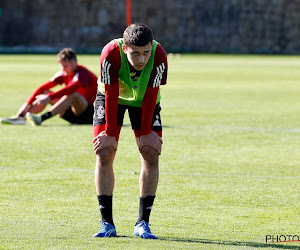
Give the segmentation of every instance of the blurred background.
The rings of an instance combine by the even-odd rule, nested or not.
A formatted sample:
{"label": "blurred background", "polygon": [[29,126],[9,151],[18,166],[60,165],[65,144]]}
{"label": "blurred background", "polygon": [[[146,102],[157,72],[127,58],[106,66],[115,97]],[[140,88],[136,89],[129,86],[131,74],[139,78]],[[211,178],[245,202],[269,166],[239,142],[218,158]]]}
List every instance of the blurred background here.
{"label": "blurred background", "polygon": [[[183,53],[188,52],[213,53],[237,53],[278,54],[300,54],[300,0],[150,0],[131,0],[131,11],[132,23],[137,22],[147,23],[153,30],[154,37],[163,45],[167,52]],[[126,0],[0,0],[0,53],[23,52],[55,52],[64,47],[72,47],[78,52],[101,52],[102,47],[112,39],[121,37],[123,31],[126,27]]]}

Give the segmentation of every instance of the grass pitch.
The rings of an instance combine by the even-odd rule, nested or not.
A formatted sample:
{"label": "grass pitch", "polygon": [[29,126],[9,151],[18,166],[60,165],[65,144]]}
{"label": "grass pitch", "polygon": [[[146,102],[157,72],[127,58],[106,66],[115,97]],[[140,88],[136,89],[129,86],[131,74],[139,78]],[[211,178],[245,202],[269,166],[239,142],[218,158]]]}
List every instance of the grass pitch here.
{"label": "grass pitch", "polygon": [[[138,211],[138,182],[140,163],[134,136],[127,119],[121,133],[119,145],[114,167],[116,181],[114,193],[114,218],[119,238],[95,239],[91,236],[98,231],[99,212],[94,185],[94,172],[95,158],[92,147],[92,126],[74,126],[56,117],[47,121],[41,127],[0,125],[0,191],[0,249],[241,249],[300,249],[300,242],[278,243],[265,242],[267,234],[273,237],[284,235],[300,235],[299,193],[300,187],[300,98],[300,56],[235,56],[213,55],[183,55],[169,58],[168,84],[162,88],[163,151],[160,160],[160,178],[157,195],[150,220],[152,232],[158,236],[158,240],[144,240],[131,236]],[[0,55],[0,117],[13,116],[36,86],[46,81],[59,69],[54,55]],[[79,55],[77,60],[99,75],[99,55]]]}

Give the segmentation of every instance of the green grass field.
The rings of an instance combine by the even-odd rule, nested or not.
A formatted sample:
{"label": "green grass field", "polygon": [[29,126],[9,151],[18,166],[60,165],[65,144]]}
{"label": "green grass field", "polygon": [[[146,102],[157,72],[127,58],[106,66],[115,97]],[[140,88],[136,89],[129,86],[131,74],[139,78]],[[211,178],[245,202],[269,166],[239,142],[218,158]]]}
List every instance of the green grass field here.
{"label": "green grass field", "polygon": [[[0,125],[0,191],[0,249],[258,249],[300,249],[300,242],[278,243],[266,242],[266,235],[300,235],[300,100],[300,56],[267,56],[184,55],[169,58],[168,85],[161,87],[163,134],[164,143],[160,163],[160,179],[157,195],[150,220],[152,232],[158,236],[158,240],[144,240],[131,236],[138,211],[138,182],[140,162],[135,140],[127,118],[121,133],[117,155],[114,166],[116,181],[114,193],[114,218],[119,238],[95,239],[91,236],[97,232],[100,215],[94,187],[94,172],[95,158],[92,146],[92,126],[80,126],[70,125],[58,117],[48,120],[41,127]],[[59,69],[55,55],[0,55],[0,117],[14,115],[36,86],[46,81]],[[99,55],[79,55],[77,60],[99,75]]]}

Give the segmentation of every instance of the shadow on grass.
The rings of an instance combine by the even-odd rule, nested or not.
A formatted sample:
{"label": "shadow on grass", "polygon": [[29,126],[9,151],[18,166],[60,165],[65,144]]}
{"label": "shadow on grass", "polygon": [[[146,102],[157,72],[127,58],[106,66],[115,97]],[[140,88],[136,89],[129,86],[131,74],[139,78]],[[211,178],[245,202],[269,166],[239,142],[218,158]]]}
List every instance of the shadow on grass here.
{"label": "shadow on grass", "polygon": [[162,237],[157,240],[173,241],[178,242],[194,243],[207,244],[225,246],[243,246],[257,248],[265,248],[284,249],[300,249],[300,246],[282,245],[283,244],[273,243],[267,243],[247,242],[231,241],[211,240],[207,239],[189,238],[191,239],[185,238],[177,238],[169,237],[171,238],[166,237]]}
{"label": "shadow on grass", "polygon": [[[66,127],[75,126],[82,127],[86,126],[89,127],[93,127],[93,125],[91,124],[83,124],[67,123],[55,123],[49,124],[43,123],[41,127]],[[131,125],[129,124],[123,124],[122,127],[131,127]],[[10,125],[8,126],[13,126],[11,125]],[[29,124],[28,126],[30,126]]]}

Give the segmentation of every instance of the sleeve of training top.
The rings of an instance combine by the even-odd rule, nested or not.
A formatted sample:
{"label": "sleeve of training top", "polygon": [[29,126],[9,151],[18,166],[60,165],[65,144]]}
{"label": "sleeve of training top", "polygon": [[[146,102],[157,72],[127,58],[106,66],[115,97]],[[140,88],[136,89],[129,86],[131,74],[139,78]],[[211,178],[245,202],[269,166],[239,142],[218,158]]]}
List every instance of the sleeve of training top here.
{"label": "sleeve of training top", "polygon": [[45,90],[49,90],[59,84],[62,84],[64,80],[63,79],[62,72],[59,72],[55,74],[50,80],[43,84],[38,87],[31,95],[28,99],[27,102],[28,104],[32,104],[35,100],[36,96],[42,94]]}
{"label": "sleeve of training top", "polygon": [[161,85],[165,85],[167,82],[167,77],[168,65],[166,52],[160,44],[158,44],[155,53],[153,69],[150,76],[148,84],[149,87],[151,85],[154,89],[154,87],[158,87]]}
{"label": "sleeve of training top", "polygon": [[151,133],[152,129],[152,122],[153,114],[156,103],[159,87],[161,85],[165,85],[167,81],[167,72],[168,66],[166,53],[161,45],[158,45],[155,52],[153,69],[151,73],[150,77],[143,101],[142,107],[141,130],[140,128],[141,135],[146,135]]}
{"label": "sleeve of training top", "polygon": [[105,131],[107,135],[112,136],[116,136],[117,126],[117,121],[118,99],[119,93],[118,72],[121,66],[121,62],[119,49],[117,43],[108,43],[103,49],[100,57],[101,69],[100,75],[101,79],[101,82],[105,83],[105,108],[106,120]]}
{"label": "sleeve of training top", "polygon": [[58,99],[64,96],[65,95],[69,95],[75,92],[79,89],[82,84],[81,80],[82,78],[80,72],[77,72],[70,82],[66,83],[67,85],[59,90],[55,92],[50,93],[49,96],[51,100],[56,99]]}
{"label": "sleeve of training top", "polygon": [[147,87],[144,97],[142,105],[142,111],[141,126],[140,131],[141,135],[147,135],[151,133],[152,129],[152,119],[156,103],[159,87],[151,88],[153,87]]}

